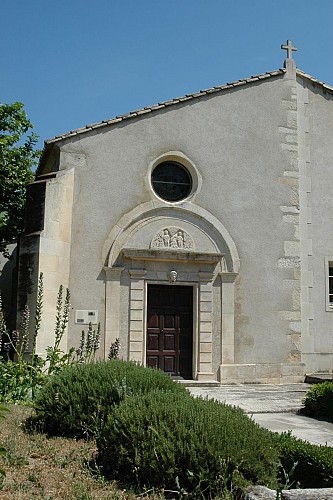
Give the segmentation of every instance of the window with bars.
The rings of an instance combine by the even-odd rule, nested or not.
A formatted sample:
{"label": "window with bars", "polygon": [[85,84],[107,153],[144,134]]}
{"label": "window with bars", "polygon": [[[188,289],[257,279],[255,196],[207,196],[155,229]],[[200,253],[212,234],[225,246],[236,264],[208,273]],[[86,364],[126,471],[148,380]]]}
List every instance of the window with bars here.
{"label": "window with bars", "polygon": [[333,307],[333,262],[329,262],[328,273],[328,300],[329,304]]}
{"label": "window with bars", "polygon": [[333,311],[333,258],[331,257],[326,257],[325,260],[326,283],[326,310],[329,311]]}

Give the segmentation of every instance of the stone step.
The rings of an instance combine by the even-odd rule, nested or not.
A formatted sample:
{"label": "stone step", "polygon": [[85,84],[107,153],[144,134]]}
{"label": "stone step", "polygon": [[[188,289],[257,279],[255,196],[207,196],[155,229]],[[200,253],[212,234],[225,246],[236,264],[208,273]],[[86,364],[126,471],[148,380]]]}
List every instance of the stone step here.
{"label": "stone step", "polygon": [[177,382],[182,384],[186,386],[187,387],[196,387],[201,388],[199,387],[206,388],[219,387],[221,386],[220,382],[216,381],[205,381],[189,380],[179,379],[175,379]]}
{"label": "stone step", "polygon": [[331,373],[314,373],[312,374],[307,374],[305,377],[305,383],[313,384],[317,383],[321,383],[327,381],[333,382],[333,374]]}

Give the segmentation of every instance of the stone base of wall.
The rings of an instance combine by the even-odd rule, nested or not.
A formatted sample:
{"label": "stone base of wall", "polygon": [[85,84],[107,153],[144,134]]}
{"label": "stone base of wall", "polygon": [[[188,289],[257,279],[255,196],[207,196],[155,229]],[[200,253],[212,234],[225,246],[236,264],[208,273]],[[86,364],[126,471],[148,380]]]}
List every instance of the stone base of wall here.
{"label": "stone base of wall", "polygon": [[310,373],[331,372],[333,367],[333,353],[302,353],[302,360],[306,366],[306,373]]}
{"label": "stone base of wall", "polygon": [[216,378],[214,373],[212,372],[201,372],[197,374],[196,380],[201,381],[216,381]]}
{"label": "stone base of wall", "polygon": [[222,384],[236,384],[255,383],[272,384],[303,383],[305,379],[305,367],[304,363],[293,363],[291,364],[224,364],[220,365],[219,375],[219,379]]}

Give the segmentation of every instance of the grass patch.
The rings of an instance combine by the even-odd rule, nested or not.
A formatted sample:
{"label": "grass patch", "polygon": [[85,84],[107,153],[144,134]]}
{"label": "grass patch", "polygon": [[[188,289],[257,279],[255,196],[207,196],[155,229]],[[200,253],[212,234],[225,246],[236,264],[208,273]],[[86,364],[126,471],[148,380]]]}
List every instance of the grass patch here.
{"label": "grass patch", "polygon": [[[15,405],[8,405],[10,410],[5,419],[0,419],[0,443],[7,451],[7,455],[0,457],[0,468],[4,468],[6,475],[0,493],[0,499],[9,500],[29,500],[33,499],[54,500],[96,500],[117,499],[121,500],[138,498],[134,493],[119,488],[115,482],[108,482],[87,466],[93,462],[96,454],[95,442],[62,438],[48,438],[42,434],[24,432],[23,423],[33,410],[25,406]],[[148,498],[161,498],[157,495],[153,495]],[[141,499],[149,496],[141,495]]]}
{"label": "grass patch", "polygon": [[[194,403],[195,411],[189,397],[174,393],[161,395],[161,399],[152,401],[155,411],[150,411],[149,422],[142,418],[148,411],[147,404],[154,394],[128,398],[113,410],[117,420],[117,427],[109,421],[100,442],[102,461],[110,478],[118,478],[119,483],[104,478],[97,466],[98,458],[96,442],[62,437],[48,437],[43,434],[25,432],[23,424],[33,410],[26,406],[8,404],[10,411],[0,422],[0,446],[6,449],[6,454],[0,457],[0,468],[5,470],[6,476],[0,490],[0,499],[9,500],[93,500],[116,499],[120,500],[140,498],[163,499],[163,494],[156,493],[158,486],[154,484],[156,473],[164,474],[163,467],[168,465],[166,478],[169,473],[169,488],[175,489],[173,498],[184,498],[189,491],[210,494],[215,489],[208,486],[207,480],[220,481],[216,486],[225,493],[221,498],[236,498],[229,490],[236,492],[242,476],[251,482],[265,483],[273,486],[275,471],[271,461],[278,454],[292,487],[333,487],[333,448],[315,446],[285,434],[281,436],[269,432],[248,421],[241,411],[230,407],[223,408],[217,403],[202,400]],[[144,489],[140,493],[122,482],[125,480],[150,485],[151,490]],[[191,409],[191,418],[181,418],[176,423],[168,421],[176,414],[183,415],[188,405]],[[214,426],[217,417],[222,417],[226,424],[222,436]],[[227,437],[229,442],[229,449],[219,450],[218,441]],[[131,470],[126,468],[129,461],[137,467],[135,477],[130,477]],[[179,404],[161,407],[163,399]],[[120,451],[118,457],[107,452],[110,447]],[[273,435],[274,449],[265,451]],[[208,428],[215,431],[213,440],[207,432]],[[203,414],[203,419],[195,417],[198,412]],[[141,451],[139,455],[133,454],[136,449]],[[214,456],[219,467],[217,471]],[[167,480],[162,486],[167,488]],[[260,461],[254,460],[255,454]],[[218,457],[213,451],[218,450]],[[176,484],[171,485],[173,478]]]}

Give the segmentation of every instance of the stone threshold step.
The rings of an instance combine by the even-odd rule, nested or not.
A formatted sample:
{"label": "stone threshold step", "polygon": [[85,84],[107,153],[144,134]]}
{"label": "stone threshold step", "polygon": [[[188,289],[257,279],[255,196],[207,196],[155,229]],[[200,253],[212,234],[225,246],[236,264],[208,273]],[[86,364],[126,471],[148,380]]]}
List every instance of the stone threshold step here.
{"label": "stone threshold step", "polygon": [[175,381],[187,387],[199,387],[206,388],[217,387],[221,387],[221,386],[220,382],[216,381],[203,381],[189,380],[179,379],[175,379]]}
{"label": "stone threshold step", "polygon": [[333,374],[331,373],[315,373],[311,374],[307,374],[305,377],[305,383],[313,384],[320,383],[327,381],[333,382]]}

